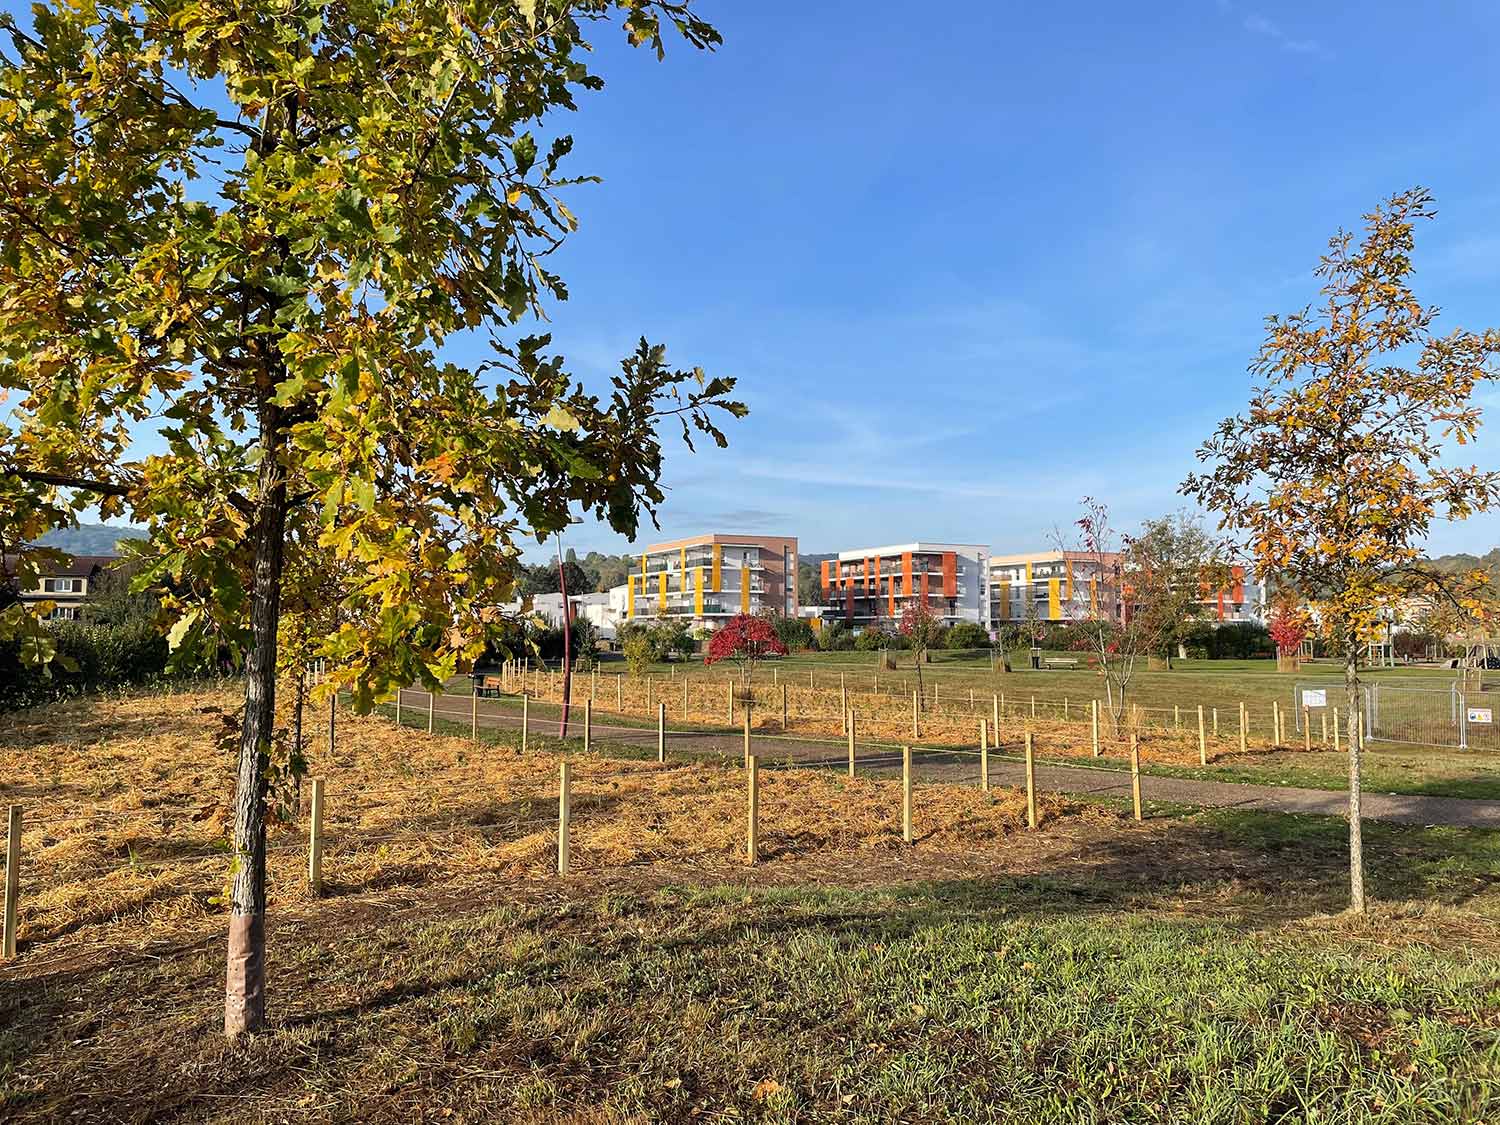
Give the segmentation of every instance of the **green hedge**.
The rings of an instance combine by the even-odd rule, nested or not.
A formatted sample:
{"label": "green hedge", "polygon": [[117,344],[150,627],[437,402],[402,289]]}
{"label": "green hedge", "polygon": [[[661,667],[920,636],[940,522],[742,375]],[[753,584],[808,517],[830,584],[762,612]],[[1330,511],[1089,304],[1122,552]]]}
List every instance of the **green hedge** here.
{"label": "green hedge", "polygon": [[167,678],[168,647],[165,638],[149,621],[135,621],[108,626],[61,622],[52,627],[59,654],[76,664],[76,670],[67,670],[55,662],[47,672],[21,665],[15,644],[0,644],[0,712],[34,706],[64,696],[114,687],[150,684]]}

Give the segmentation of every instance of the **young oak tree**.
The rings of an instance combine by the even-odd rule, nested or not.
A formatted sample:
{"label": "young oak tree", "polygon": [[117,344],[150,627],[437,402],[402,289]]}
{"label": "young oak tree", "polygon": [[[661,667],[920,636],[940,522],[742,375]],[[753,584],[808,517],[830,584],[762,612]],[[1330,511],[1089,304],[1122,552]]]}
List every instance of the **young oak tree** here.
{"label": "young oak tree", "polygon": [[1319,604],[1325,631],[1342,640],[1349,755],[1350,910],[1365,910],[1360,811],[1359,650],[1383,612],[1415,592],[1471,603],[1473,591],[1421,562],[1420,546],[1435,519],[1462,519],[1495,503],[1500,473],[1443,462],[1445,440],[1462,445],[1473,440],[1482,419],[1472,396],[1477,383],[1494,378],[1500,331],[1436,333],[1437,308],[1420,304],[1410,286],[1415,223],[1434,217],[1431,194],[1421,187],[1402,192],[1367,215],[1362,239],[1342,230],[1332,238],[1315,274],[1322,279],[1322,302],[1285,317],[1269,316],[1265,341],[1249,369],[1258,382],[1247,412],[1224,421],[1197,454],[1211,469],[1188,477],[1181,491],[1220,513],[1220,527],[1247,540],[1262,581],[1273,575],[1303,600]]}
{"label": "young oak tree", "polygon": [[[103,516],[127,515],[151,530],[140,583],[169,585],[178,615],[169,639],[185,651],[213,643],[243,654],[246,686],[235,795],[224,1029],[231,1036],[265,1025],[266,776],[273,742],[279,625],[291,525],[313,526],[317,549],[340,563],[341,604],[316,650],[360,709],[414,679],[431,686],[480,654],[494,626],[484,610],[510,596],[522,539],[557,533],[578,505],[630,537],[661,500],[659,422],[667,416],[724,444],[716,417],[744,414],[728,380],[667,368],[662,349],[641,341],[602,400],[573,383],[546,336],[519,336],[514,326],[567,292],[546,257],[577,224],[559,195],[571,139],[552,128],[552,118],[602,82],[586,66],[590,29],[619,19],[630,42],[661,52],[663,22],[699,49],[717,44],[718,34],[675,0],[419,0],[350,6],[323,0],[99,0],[71,5],[43,1],[25,25],[0,16],[0,387],[22,392],[12,423],[0,430],[0,542],[23,543],[95,505]],[[472,369],[443,361],[441,348],[452,335],[486,331],[496,358]],[[10,607],[0,625],[40,661],[50,656],[41,623]],[[153,430],[160,442],[139,452],[133,439]]]}
{"label": "young oak tree", "polygon": [[1139,635],[1147,655],[1170,670],[1173,653],[1194,623],[1206,615],[1213,592],[1224,589],[1230,580],[1230,568],[1220,560],[1218,546],[1193,517],[1182,513],[1143,521],[1139,532],[1125,539],[1121,574],[1130,628]]}

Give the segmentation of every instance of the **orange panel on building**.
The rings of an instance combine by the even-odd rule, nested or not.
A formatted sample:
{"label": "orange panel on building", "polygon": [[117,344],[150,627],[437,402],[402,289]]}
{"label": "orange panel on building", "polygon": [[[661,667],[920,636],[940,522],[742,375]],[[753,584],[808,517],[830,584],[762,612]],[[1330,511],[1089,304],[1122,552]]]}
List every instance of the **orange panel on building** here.
{"label": "orange panel on building", "polygon": [[956,569],[956,552],[944,552],[942,556],[943,584],[943,593],[945,597],[953,598],[957,596]]}
{"label": "orange panel on building", "polygon": [[910,552],[906,552],[902,554],[902,559],[904,582],[904,596],[908,597],[912,596],[913,591],[912,576],[912,556]]}

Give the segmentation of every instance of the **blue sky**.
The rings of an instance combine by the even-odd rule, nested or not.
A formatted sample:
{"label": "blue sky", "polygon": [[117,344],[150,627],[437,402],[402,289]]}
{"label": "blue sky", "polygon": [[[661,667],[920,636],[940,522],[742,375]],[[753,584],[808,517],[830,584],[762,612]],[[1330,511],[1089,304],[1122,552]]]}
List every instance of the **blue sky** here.
{"label": "blue sky", "polygon": [[[1421,182],[1435,190],[1440,219],[1419,231],[1417,294],[1446,310],[1441,328],[1500,324],[1500,149],[1495,144],[1500,4],[1473,2],[1304,4],[1198,0],[1129,5],[988,3],[941,11],[883,0],[737,3],[707,0],[699,8],[726,37],[716,54],[672,44],[665,62],[624,46],[614,29],[600,39],[596,65],[609,84],[560,125],[577,138],[570,172],[604,177],[568,197],[583,227],[556,259],[573,299],[550,310],[555,341],[583,382],[599,388],[641,334],[667,345],[673,362],[737,377],[752,416],[730,428],[731,449],[690,453],[670,436],[662,537],[716,530],[795,534],[808,552],[923,539],[986,543],[1001,551],[1046,548],[1086,494],[1106,499],[1124,526],[1180,507],[1175,490],[1216,421],[1244,406],[1264,315],[1296,309],[1317,295],[1311,272],[1328,237],[1389,194]],[[1500,514],[1438,529],[1431,549],[1484,551],[1500,542]],[[625,540],[589,523],[568,533],[577,550],[629,550]],[[1500,412],[1471,456],[1492,466],[1500,449]],[[484,359],[479,347],[456,345],[454,359]]]}
{"label": "blue sky", "polygon": [[[924,539],[984,542],[1004,551],[1046,546],[1085,494],[1105,498],[1125,523],[1178,508],[1175,489],[1215,421],[1245,405],[1262,318],[1314,299],[1312,271],[1328,237],[1388,194],[1420,182],[1435,190],[1440,218],[1419,232],[1417,294],[1445,309],[1444,326],[1500,323],[1500,151],[1493,145],[1500,7],[1489,3],[1304,5],[1267,3],[983,4],[932,20],[919,5],[821,2],[702,5],[727,40],[713,56],[677,49],[663,62],[607,44],[598,60],[609,85],[571,121],[577,165],[605,178],[573,199],[584,226],[560,260],[574,297],[552,315],[557,339],[585,380],[604,377],[640,332],[666,343],[674,360],[737,376],[753,414],[733,429],[729,451],[670,451],[664,535],[734,529],[796,534],[807,552]],[[1438,530],[1432,549],[1483,551],[1500,542],[1500,518],[1484,517]],[[586,525],[568,537],[580,549],[625,549],[624,541]],[[1500,446],[1498,428],[1473,453],[1491,465]]]}

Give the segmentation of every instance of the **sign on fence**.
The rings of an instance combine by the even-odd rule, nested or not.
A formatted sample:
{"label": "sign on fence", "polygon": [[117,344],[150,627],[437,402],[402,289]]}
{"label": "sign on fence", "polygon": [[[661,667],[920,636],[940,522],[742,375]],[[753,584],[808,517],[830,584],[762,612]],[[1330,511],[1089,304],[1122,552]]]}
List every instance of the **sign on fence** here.
{"label": "sign on fence", "polygon": [[1303,689],[1301,693],[1302,707],[1309,709],[1327,707],[1327,694],[1326,689]]}
{"label": "sign on fence", "polygon": [[1472,724],[1493,724],[1493,709],[1487,708],[1467,708],[1467,721]]}

